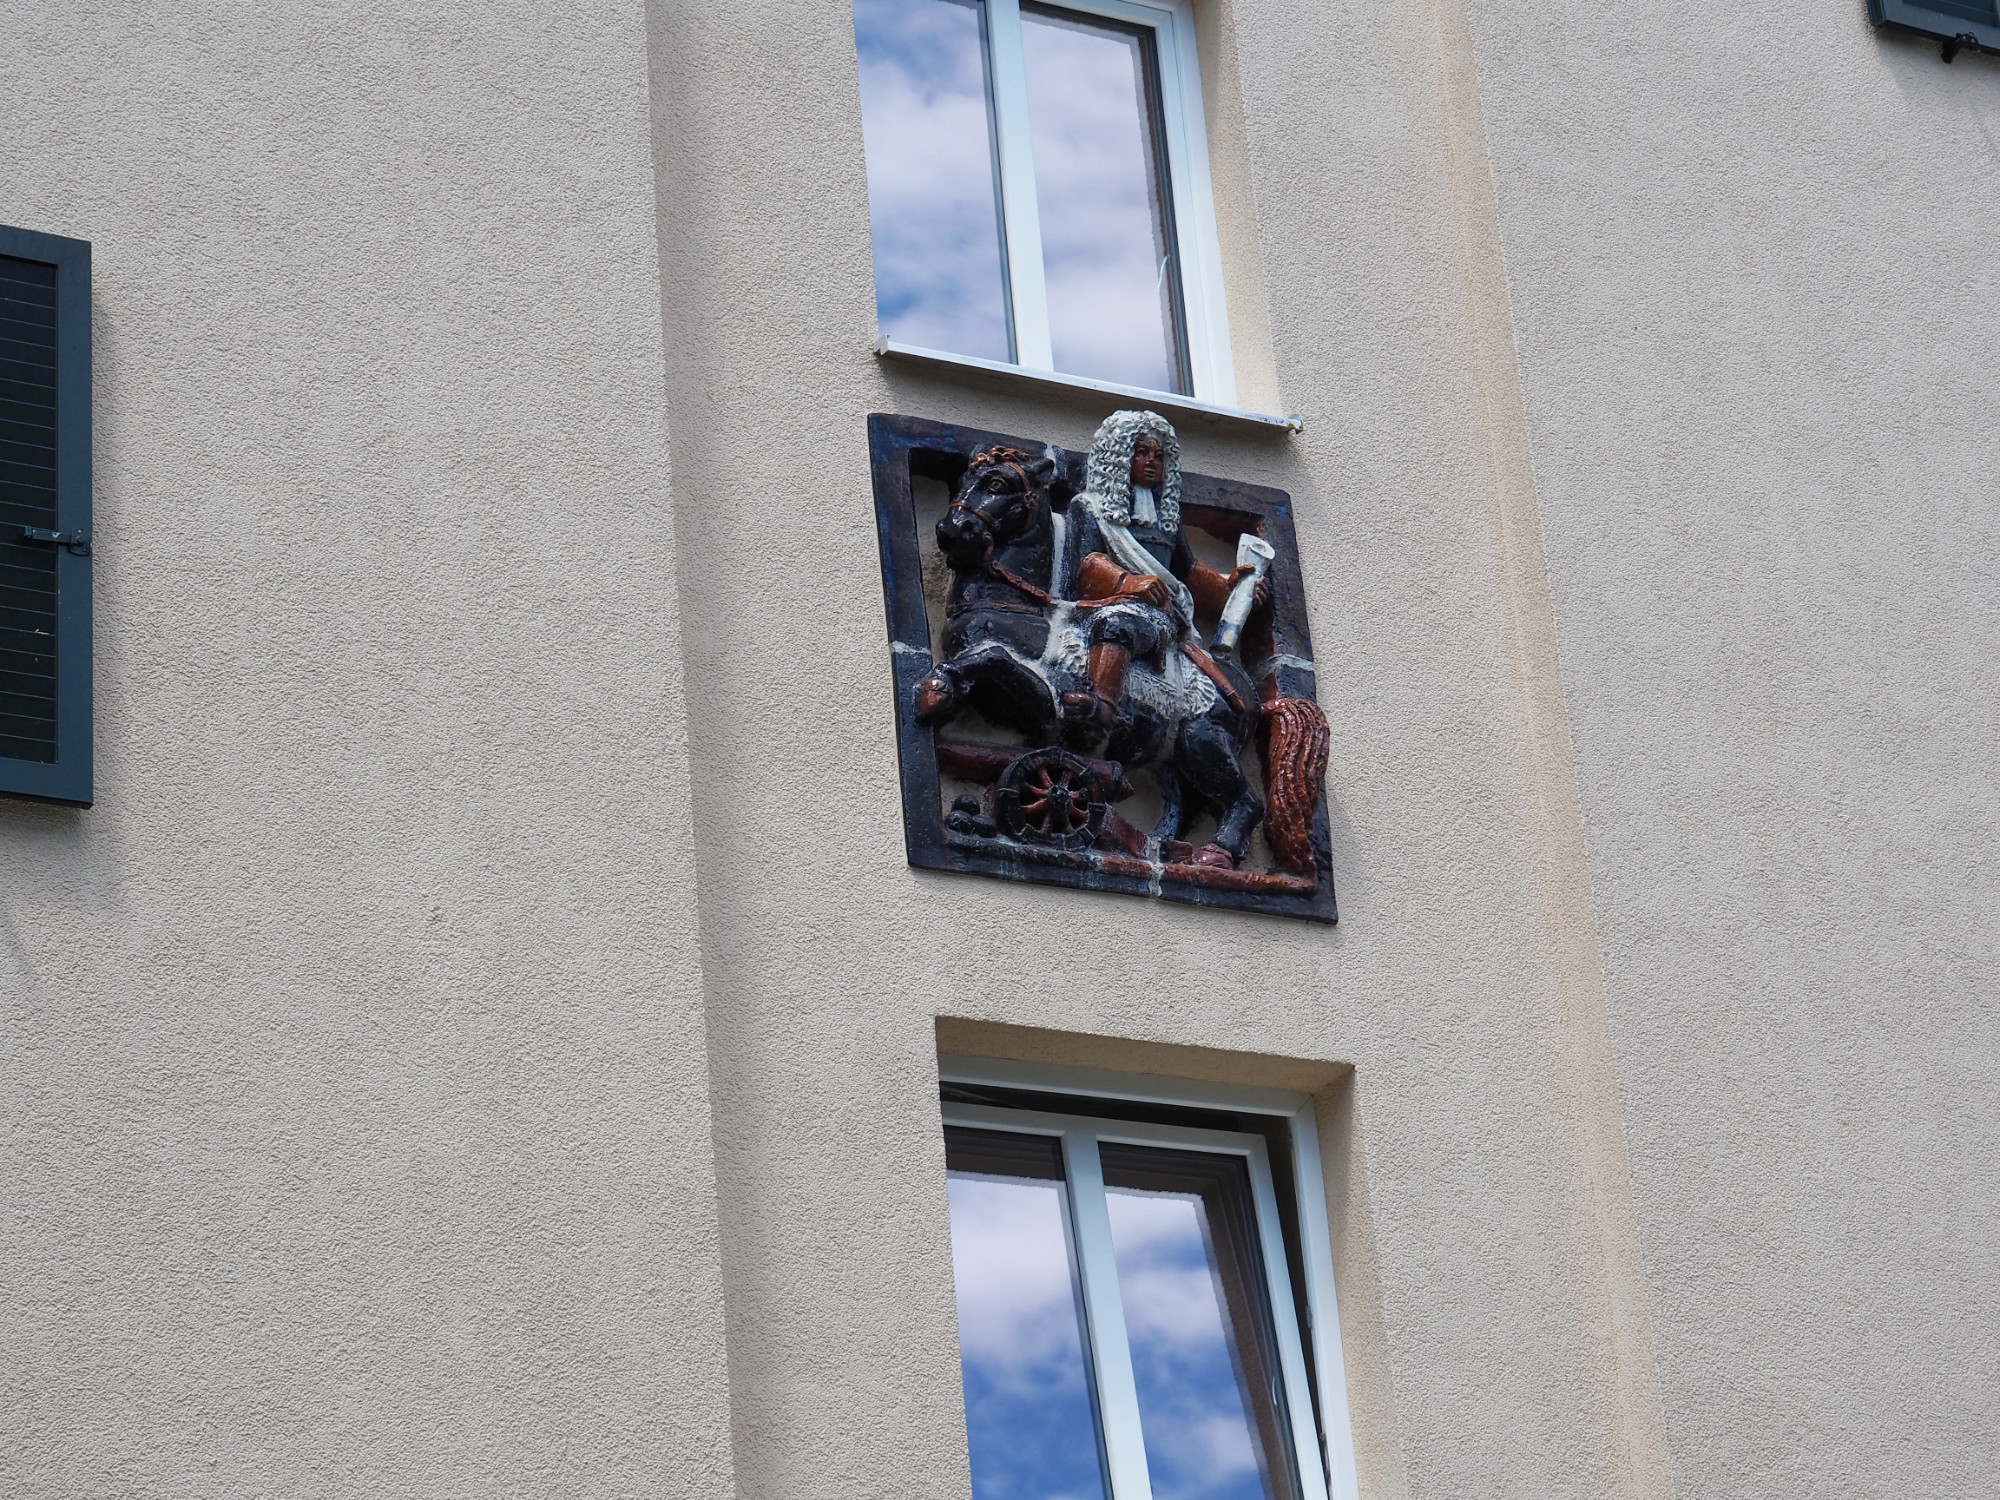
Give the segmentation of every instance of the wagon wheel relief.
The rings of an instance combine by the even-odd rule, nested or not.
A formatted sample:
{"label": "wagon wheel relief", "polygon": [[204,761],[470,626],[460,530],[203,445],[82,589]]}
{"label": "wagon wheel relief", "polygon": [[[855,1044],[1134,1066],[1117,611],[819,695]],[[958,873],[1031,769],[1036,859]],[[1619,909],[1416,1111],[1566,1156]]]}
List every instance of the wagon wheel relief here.
{"label": "wagon wheel relief", "polygon": [[1044,748],[1025,753],[1007,765],[995,786],[994,811],[1001,828],[1011,837],[1049,847],[1078,851],[1092,846],[1101,832],[1110,806],[1101,778],[1081,757],[1060,748]]}

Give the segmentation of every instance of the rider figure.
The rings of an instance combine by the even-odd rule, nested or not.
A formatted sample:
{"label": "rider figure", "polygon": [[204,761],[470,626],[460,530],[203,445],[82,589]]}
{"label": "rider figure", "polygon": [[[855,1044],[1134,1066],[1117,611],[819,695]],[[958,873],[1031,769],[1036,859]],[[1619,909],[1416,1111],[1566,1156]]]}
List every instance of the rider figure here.
{"label": "rider figure", "polygon": [[[1062,711],[1085,739],[1100,740],[1119,725],[1127,671],[1134,658],[1163,671],[1168,653],[1183,652],[1238,709],[1237,690],[1202,648],[1195,613],[1219,614],[1234,584],[1254,570],[1244,567],[1225,575],[1196,558],[1180,527],[1180,456],[1177,436],[1167,420],[1150,411],[1123,411],[1106,418],[1094,436],[1084,491],[1070,507],[1071,525],[1078,529],[1070,555],[1080,557],[1069,591],[1080,603],[1088,634],[1088,690],[1062,694]],[[1256,603],[1268,606],[1268,589],[1260,579]]]}

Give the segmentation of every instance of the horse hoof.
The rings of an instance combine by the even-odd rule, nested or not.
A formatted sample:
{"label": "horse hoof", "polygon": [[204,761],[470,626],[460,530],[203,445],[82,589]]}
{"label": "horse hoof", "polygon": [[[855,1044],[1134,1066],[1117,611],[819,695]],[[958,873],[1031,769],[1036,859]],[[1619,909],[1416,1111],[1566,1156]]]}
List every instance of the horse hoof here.
{"label": "horse hoof", "polygon": [[920,681],[915,694],[915,712],[919,721],[928,721],[945,712],[953,703],[956,696],[949,685],[936,676],[930,676]]}
{"label": "horse hoof", "polygon": [[1192,861],[1198,865],[1225,870],[1234,870],[1237,865],[1235,856],[1218,844],[1209,843],[1196,852]]}

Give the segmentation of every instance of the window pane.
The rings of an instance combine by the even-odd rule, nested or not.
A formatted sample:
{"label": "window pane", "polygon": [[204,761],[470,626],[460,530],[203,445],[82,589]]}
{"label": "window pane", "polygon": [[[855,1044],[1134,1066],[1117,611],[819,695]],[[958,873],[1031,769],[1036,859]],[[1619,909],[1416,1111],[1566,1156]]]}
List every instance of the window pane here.
{"label": "window pane", "polygon": [[857,0],[855,10],[879,320],[884,335],[898,341],[1001,361],[1012,360],[987,86],[983,16],[978,0]]}
{"label": "window pane", "polygon": [[1059,1146],[1053,1138],[946,1127],[955,1280],[974,1500],[1103,1500],[1106,1494],[1095,1413],[1085,1357],[1078,1287],[1067,1226]]}
{"label": "window pane", "polygon": [[1291,1500],[1298,1494],[1280,1414],[1284,1412],[1247,1169],[1241,1158],[1104,1143],[1102,1150],[1108,1208],[1154,1500]]}
{"label": "window pane", "polygon": [[1161,178],[1151,32],[1049,12],[1023,10],[1023,37],[1049,314],[1056,369],[1069,373],[1175,392],[1184,391],[1178,317],[1179,277],[1171,256],[1170,212]]}

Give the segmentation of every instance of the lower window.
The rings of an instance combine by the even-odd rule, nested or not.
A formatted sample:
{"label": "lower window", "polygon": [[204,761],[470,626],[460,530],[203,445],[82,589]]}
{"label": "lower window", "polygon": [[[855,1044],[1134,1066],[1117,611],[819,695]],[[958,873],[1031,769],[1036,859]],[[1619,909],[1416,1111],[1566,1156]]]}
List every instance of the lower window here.
{"label": "lower window", "polygon": [[[1326,1500],[1328,1489],[1299,1301],[1306,1295],[1296,1211],[1283,1213],[1271,1157],[1276,1131],[1208,1128],[1182,1120],[1241,1116],[949,1082],[944,1109],[954,1263],[974,1500]],[[1289,1187],[1294,1163],[1279,1161]]]}

